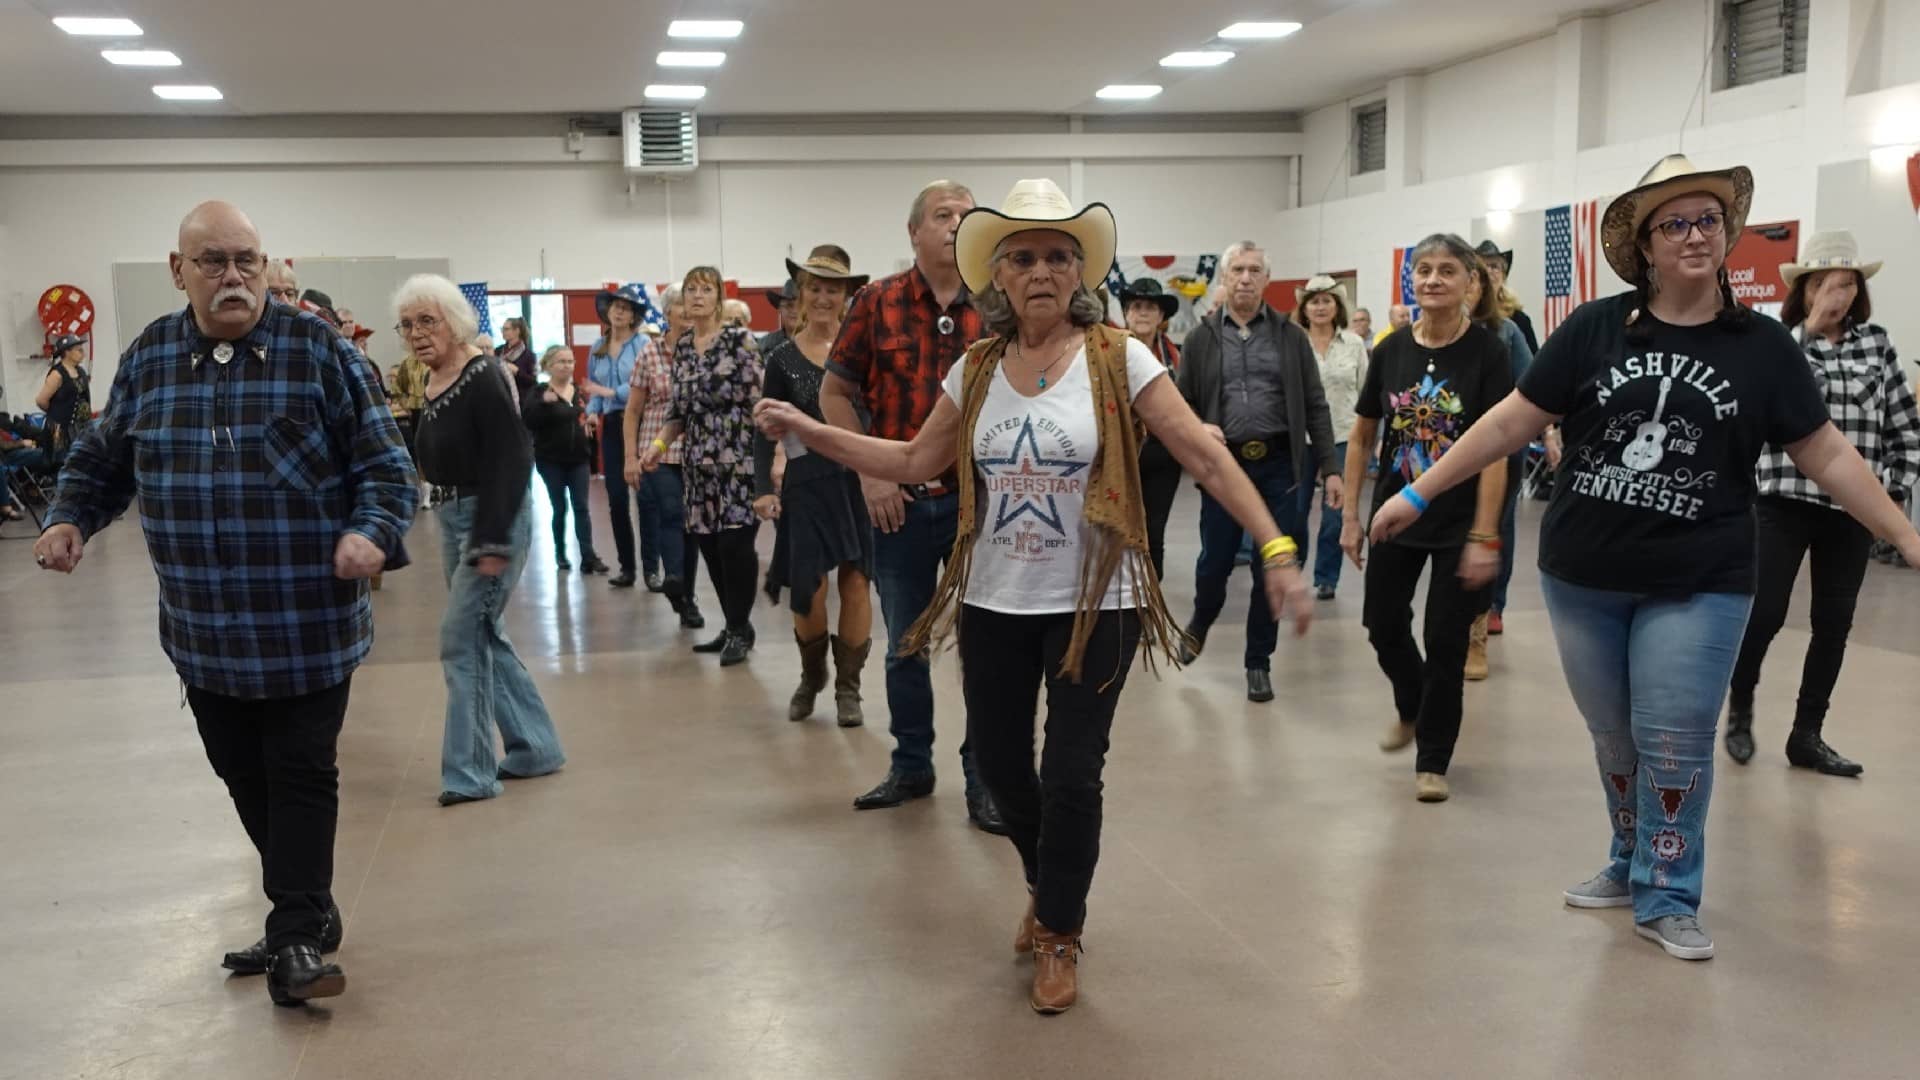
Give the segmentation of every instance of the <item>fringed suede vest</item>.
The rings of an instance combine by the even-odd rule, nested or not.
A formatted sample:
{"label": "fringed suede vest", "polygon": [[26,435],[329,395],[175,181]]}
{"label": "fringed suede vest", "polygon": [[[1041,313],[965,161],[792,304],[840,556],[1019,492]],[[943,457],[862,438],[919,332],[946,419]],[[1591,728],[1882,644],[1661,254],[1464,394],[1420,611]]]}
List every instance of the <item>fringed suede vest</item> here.
{"label": "fringed suede vest", "polygon": [[[1156,649],[1174,663],[1182,632],[1168,610],[1151,562],[1138,458],[1145,426],[1133,413],[1126,361],[1127,332],[1096,324],[1086,329],[1087,364],[1100,435],[1084,504],[1085,536],[1074,625],[1061,667],[1062,676],[1077,682],[1081,676],[1086,646],[1116,573],[1125,567],[1136,586],[1135,604],[1142,622],[1142,644],[1152,671]],[[957,455],[960,528],[934,600],[902,640],[901,655],[913,655],[943,644],[952,636],[960,605],[964,602],[974,546],[982,524],[976,499],[978,479],[973,458],[974,432],[995,373],[1007,349],[1007,338],[993,337],[975,343],[965,355]]]}

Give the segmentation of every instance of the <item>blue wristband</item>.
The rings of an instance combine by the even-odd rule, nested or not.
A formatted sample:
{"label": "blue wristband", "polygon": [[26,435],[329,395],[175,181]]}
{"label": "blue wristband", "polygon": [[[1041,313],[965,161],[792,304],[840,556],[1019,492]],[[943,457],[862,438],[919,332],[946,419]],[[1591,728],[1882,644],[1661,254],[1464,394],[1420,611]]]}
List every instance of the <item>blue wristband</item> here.
{"label": "blue wristband", "polygon": [[1429,501],[1417,493],[1410,484],[1401,489],[1398,494],[1411,504],[1419,513],[1425,513],[1429,508]]}

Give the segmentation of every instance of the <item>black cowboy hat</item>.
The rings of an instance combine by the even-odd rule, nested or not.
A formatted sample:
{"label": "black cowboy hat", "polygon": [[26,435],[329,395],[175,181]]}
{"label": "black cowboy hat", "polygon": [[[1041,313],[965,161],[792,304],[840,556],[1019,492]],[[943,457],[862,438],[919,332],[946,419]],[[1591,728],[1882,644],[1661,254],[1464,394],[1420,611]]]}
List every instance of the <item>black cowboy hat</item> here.
{"label": "black cowboy hat", "polygon": [[68,351],[86,344],[86,339],[78,335],[70,334],[64,334],[54,340],[51,346],[51,355],[55,357],[61,357]]}
{"label": "black cowboy hat", "polygon": [[1180,308],[1180,297],[1165,291],[1159,280],[1149,277],[1142,277],[1128,281],[1119,294],[1119,299],[1123,312],[1134,300],[1149,300],[1158,304],[1165,319],[1171,320]]}
{"label": "black cowboy hat", "polygon": [[770,305],[777,307],[784,303],[794,302],[798,297],[797,282],[790,277],[781,289],[765,289],[765,295]]}
{"label": "black cowboy hat", "polygon": [[1497,257],[1501,259],[1510,273],[1513,267],[1513,249],[1508,249],[1503,251],[1492,240],[1483,240],[1475,249],[1476,254],[1483,258],[1492,257]]}

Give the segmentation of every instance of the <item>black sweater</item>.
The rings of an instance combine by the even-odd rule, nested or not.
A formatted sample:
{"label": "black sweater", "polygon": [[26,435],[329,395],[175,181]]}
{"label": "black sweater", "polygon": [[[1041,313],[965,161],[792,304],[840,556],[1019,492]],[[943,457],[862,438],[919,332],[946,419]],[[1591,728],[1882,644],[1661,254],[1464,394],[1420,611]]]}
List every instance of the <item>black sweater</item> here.
{"label": "black sweater", "polygon": [[470,563],[483,556],[511,556],[512,528],[528,489],[531,466],[531,449],[513,403],[513,392],[505,372],[491,354],[472,358],[458,379],[439,395],[428,398],[418,421],[415,450],[421,475],[433,486],[461,489],[459,494],[479,499],[463,552]]}
{"label": "black sweater", "polygon": [[585,395],[577,384],[570,387],[571,400],[549,401],[550,387],[536,386],[522,395],[522,414],[526,427],[531,434],[533,459],[541,464],[568,466],[589,463],[590,448],[587,436],[580,422]]}

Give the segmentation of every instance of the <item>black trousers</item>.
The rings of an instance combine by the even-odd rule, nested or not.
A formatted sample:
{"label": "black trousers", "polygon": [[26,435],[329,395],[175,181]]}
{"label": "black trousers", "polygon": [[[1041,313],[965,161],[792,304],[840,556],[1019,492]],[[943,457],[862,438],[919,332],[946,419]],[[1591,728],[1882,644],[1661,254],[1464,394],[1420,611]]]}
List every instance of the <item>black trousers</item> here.
{"label": "black trousers", "polygon": [[601,415],[600,432],[603,478],[607,493],[618,568],[622,574],[631,575],[635,573],[635,512],[632,494],[625,481],[624,411],[613,411]]}
{"label": "black trousers", "polygon": [[758,585],[759,565],[755,546],[759,524],[735,528],[709,534],[695,534],[700,554],[704,559],[723,612],[727,629],[739,632],[751,632],[751,615]]}
{"label": "black trousers", "polygon": [[1150,438],[1141,450],[1140,472],[1148,531],[1151,561],[1157,578],[1164,581],[1164,560],[1166,528],[1183,474],[1181,466],[1160,440]]}
{"label": "black trousers", "polygon": [[331,688],[292,698],[241,700],[189,687],[187,693],[210,764],[226,785],[242,823],[261,858],[264,891],[273,905],[265,926],[267,948],[274,950],[293,945],[319,946],[325,918],[330,906],[335,834],[339,805],[336,748],[349,698],[350,679]]}
{"label": "black trousers", "polygon": [[1872,544],[1872,533],[1844,512],[1781,497],[1763,497],[1757,502],[1758,546],[1758,584],[1752,611],[1731,682],[1730,704],[1750,711],[1768,647],[1785,622],[1792,591],[1803,560],[1811,564],[1811,641],[1805,657],[1794,722],[1796,731],[1821,732],[1841,667]]}
{"label": "black trousers", "polygon": [[[1102,611],[1086,649],[1082,678],[1077,683],[1061,677],[1058,670],[1071,636],[1074,615],[1008,615],[966,605],[962,610],[958,636],[969,740],[980,777],[1002,814],[1036,900],[1036,915],[1043,926],[1061,933],[1081,930],[1098,855],[1103,813],[1103,771],[1113,717],[1140,639],[1140,621],[1134,611]],[[1046,696],[1045,742],[1036,774],[1034,739],[1039,694],[1044,685]]]}
{"label": "black trousers", "polygon": [[[1490,609],[1491,589],[1466,590],[1457,575],[1463,547],[1429,550],[1387,543],[1371,546],[1366,566],[1363,619],[1379,665],[1391,684],[1398,718],[1415,725],[1417,750],[1415,772],[1447,773],[1462,722],[1465,664],[1473,620]],[[1412,630],[1413,602],[1421,574],[1431,562],[1422,635],[1426,650],[1424,660]]]}

